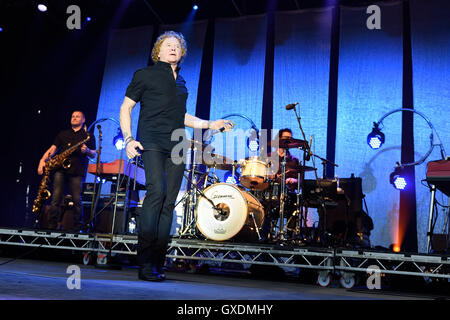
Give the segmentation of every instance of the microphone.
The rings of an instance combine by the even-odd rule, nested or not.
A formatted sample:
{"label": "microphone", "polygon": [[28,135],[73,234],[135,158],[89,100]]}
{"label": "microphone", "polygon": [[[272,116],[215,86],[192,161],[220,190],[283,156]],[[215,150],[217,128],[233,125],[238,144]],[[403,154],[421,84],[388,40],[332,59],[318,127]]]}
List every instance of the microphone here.
{"label": "microphone", "polygon": [[294,107],[300,103],[297,102],[295,103],[286,105],[286,110],[290,110],[294,108]]}

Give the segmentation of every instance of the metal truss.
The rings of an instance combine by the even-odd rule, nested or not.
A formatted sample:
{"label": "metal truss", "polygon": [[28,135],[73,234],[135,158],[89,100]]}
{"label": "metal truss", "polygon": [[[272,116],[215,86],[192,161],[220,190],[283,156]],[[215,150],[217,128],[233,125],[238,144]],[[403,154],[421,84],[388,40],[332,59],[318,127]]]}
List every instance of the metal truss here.
{"label": "metal truss", "polygon": [[35,247],[70,250],[90,251],[94,250],[96,242],[96,238],[94,235],[86,234],[72,234],[68,233],[31,230],[3,229],[0,229],[0,244],[7,245],[15,245],[27,247]]}
{"label": "metal truss", "polygon": [[[390,274],[422,277],[426,279],[435,278],[450,279],[450,255],[415,254],[383,252],[370,250],[353,250],[330,248],[291,246],[291,245],[240,243],[175,238],[170,239],[167,253],[167,257],[171,259],[192,260],[218,264],[225,263],[233,263],[247,265],[262,265],[316,270],[319,274],[319,279],[327,283],[330,275],[335,274],[341,274],[345,279],[347,283],[351,283],[352,279],[356,273],[369,273],[371,269],[384,274]],[[10,229],[0,229],[0,245],[12,245],[26,247],[36,247],[69,250],[85,254],[110,252],[114,254],[136,255],[137,235],[79,234],[50,231]]]}
{"label": "metal truss", "polygon": [[173,238],[169,245],[167,258],[190,260],[200,260],[221,263],[237,263],[246,265],[251,264],[285,267],[307,268],[321,270],[333,271],[333,260],[334,254],[333,249],[311,248],[294,248],[290,246],[283,247],[278,245],[270,245],[215,242],[196,240],[177,239]]}
{"label": "metal truss", "polygon": [[429,278],[445,278],[450,279],[450,255],[413,254],[401,253],[395,253],[351,250],[336,250],[336,261],[335,270],[345,272],[362,272],[366,273],[373,272],[378,272],[381,274],[390,274],[414,276],[419,276]]}

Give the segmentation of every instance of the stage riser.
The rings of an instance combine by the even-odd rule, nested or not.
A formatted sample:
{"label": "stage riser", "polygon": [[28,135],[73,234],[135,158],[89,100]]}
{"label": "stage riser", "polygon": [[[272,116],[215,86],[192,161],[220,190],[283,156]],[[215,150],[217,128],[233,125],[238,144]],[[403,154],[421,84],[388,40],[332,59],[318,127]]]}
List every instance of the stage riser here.
{"label": "stage riser", "polygon": [[[293,268],[315,270],[319,273],[356,274],[367,277],[367,271],[369,267],[378,266],[381,274],[398,275],[404,275],[414,277],[450,279],[450,256],[381,252],[370,250],[344,250],[333,248],[326,248],[272,245],[261,245],[249,243],[216,242],[204,240],[192,240],[176,238],[171,238],[166,256],[170,259],[178,259],[209,263],[233,263],[245,265],[252,265],[275,266],[283,268]],[[10,245],[26,247],[38,247],[65,250],[70,250],[83,253],[108,253],[111,245],[111,252],[115,254],[136,255],[137,235],[114,235],[112,242],[109,234],[76,234],[57,232],[47,232],[30,230],[8,229],[0,229],[0,245]]]}

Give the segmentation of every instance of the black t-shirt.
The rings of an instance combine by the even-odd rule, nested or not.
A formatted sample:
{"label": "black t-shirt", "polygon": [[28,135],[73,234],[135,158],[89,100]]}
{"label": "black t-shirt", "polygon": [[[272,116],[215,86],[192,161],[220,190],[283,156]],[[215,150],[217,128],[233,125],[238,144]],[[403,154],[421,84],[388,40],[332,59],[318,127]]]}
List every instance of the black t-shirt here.
{"label": "black t-shirt", "polygon": [[[55,139],[53,144],[58,148],[58,154],[60,154],[72,146],[83,140],[87,138],[87,133],[82,129],[75,131],[71,128],[66,130],[59,132]],[[70,168],[66,169],[60,168],[57,170],[70,174],[80,176],[85,176],[89,160],[87,155],[81,152],[81,146],[69,156],[70,162],[71,163]],[[94,150],[96,149],[95,136],[91,134],[90,139],[86,143],[86,145],[89,149]]]}
{"label": "black t-shirt", "polygon": [[183,77],[179,73],[179,68],[177,68],[177,79],[174,78],[172,69],[169,63],[158,61],[155,65],[140,69],[135,72],[131,82],[127,88],[126,92],[126,96],[136,102],[140,102],[140,109],[138,125],[138,139],[145,149],[158,145],[161,149],[169,151],[178,141],[172,142],[171,137],[172,132],[177,129],[184,129],[184,121],[186,110],[186,102],[188,94]]}

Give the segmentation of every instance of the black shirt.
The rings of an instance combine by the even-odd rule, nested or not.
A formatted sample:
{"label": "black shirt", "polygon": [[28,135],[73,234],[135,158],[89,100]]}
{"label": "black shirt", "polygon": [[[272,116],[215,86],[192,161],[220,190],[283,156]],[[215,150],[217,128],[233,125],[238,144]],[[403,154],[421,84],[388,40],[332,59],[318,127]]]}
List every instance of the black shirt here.
{"label": "black shirt", "polygon": [[179,68],[177,68],[177,79],[174,78],[172,68],[169,63],[158,61],[155,65],[140,69],[135,72],[131,82],[127,88],[126,92],[126,96],[136,102],[140,102],[141,106],[138,124],[138,139],[146,150],[152,146],[157,145],[165,150],[169,151],[177,142],[171,142],[171,135],[174,130],[184,128],[184,121],[186,110],[186,102],[188,94],[184,79],[179,73]]}
{"label": "black shirt", "polygon": [[[59,132],[55,139],[53,144],[58,148],[58,154],[63,152],[72,146],[83,140],[87,138],[87,133],[82,129],[75,131],[71,128],[66,130]],[[81,146],[69,156],[70,162],[71,163],[70,168],[66,169],[61,168],[57,170],[70,174],[80,176],[85,176],[89,160],[87,155],[81,152]],[[96,149],[95,137],[91,133],[91,137],[86,143],[86,145],[89,149],[94,150]]]}

